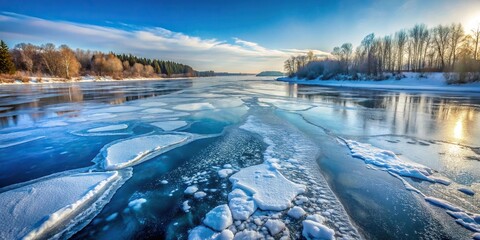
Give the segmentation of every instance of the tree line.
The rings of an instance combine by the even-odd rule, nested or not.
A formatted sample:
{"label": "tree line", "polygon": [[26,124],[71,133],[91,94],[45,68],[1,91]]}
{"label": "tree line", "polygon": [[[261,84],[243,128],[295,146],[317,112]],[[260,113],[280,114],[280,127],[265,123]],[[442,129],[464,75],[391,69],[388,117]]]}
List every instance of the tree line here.
{"label": "tree line", "polygon": [[288,75],[311,79],[319,77],[323,79],[329,79],[341,75],[346,75],[351,78],[356,78],[360,74],[365,74],[371,77],[378,78],[384,77],[385,73],[398,74],[402,72],[441,72],[456,73],[460,82],[480,81],[480,25],[467,34],[461,24],[439,25],[430,29],[424,24],[416,24],[413,28],[400,30],[393,34],[377,38],[373,33],[367,35],[355,49],[350,42],[334,48],[330,57],[319,58],[311,52],[305,55],[293,56],[286,60],[284,66]]}
{"label": "tree line", "polygon": [[66,45],[61,45],[57,47],[51,43],[40,45],[36,45],[28,43],[21,43],[16,45],[13,49],[9,50],[5,42],[1,41],[0,52],[0,73],[7,74],[12,74],[21,72],[28,76],[48,76],[69,79],[82,75],[101,76],[107,76],[117,79],[122,79],[128,77],[187,77],[213,75],[213,72],[197,72],[191,67],[187,65],[170,61],[137,57],[131,54],[119,54],[79,49],[74,50]]}

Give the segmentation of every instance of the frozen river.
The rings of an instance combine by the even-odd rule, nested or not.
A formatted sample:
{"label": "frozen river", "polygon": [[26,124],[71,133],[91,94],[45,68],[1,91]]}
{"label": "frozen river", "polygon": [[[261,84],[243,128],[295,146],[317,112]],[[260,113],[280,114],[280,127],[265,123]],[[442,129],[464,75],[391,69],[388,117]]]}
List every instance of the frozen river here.
{"label": "frozen river", "polygon": [[480,97],[478,93],[462,93],[365,90],[298,85],[274,81],[270,78],[243,76],[171,80],[0,86],[0,235],[0,239],[37,238],[109,239],[121,237],[125,239],[259,239],[272,237],[278,239],[324,238],[331,239],[480,239]]}

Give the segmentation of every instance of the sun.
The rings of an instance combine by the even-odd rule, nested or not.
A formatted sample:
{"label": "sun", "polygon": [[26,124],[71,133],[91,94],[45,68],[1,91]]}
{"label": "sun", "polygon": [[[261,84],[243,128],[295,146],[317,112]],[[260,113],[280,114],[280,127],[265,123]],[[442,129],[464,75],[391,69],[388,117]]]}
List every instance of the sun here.
{"label": "sun", "polygon": [[476,30],[478,26],[479,29],[480,27],[480,12],[479,12],[475,14],[468,20],[468,21],[465,26],[465,31],[468,32],[469,32],[474,29]]}

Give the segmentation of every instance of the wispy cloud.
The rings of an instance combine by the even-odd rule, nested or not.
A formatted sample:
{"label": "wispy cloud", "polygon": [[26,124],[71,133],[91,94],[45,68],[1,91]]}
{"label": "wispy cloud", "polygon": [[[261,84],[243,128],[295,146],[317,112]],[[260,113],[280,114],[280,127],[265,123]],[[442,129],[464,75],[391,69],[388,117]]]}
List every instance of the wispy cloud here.
{"label": "wispy cloud", "polygon": [[[93,25],[62,21],[55,21],[7,12],[1,12],[0,17],[0,34],[7,42],[14,43],[24,42],[43,43],[52,42],[58,44],[66,43],[72,47],[89,48],[93,50],[112,51],[120,53],[131,53],[145,57],[177,61],[188,64],[196,69],[205,70],[244,72],[257,72],[263,70],[282,70],[283,61],[291,55],[306,53],[309,49],[271,49],[261,46],[257,43],[233,37],[233,41],[229,41],[214,39],[205,39],[195,36],[190,36],[180,32],[176,32],[160,27],[144,27],[123,23],[107,23],[111,25],[118,25],[119,27]],[[315,54],[322,55],[329,54],[315,49]]]}

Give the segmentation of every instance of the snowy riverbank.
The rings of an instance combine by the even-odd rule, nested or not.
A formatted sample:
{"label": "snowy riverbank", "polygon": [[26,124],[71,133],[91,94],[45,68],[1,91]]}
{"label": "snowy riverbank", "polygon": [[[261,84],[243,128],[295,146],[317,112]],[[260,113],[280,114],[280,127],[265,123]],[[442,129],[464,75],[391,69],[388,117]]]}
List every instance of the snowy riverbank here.
{"label": "snowy riverbank", "polygon": [[173,78],[173,77],[169,78],[153,77],[149,78],[143,77],[134,78],[114,79],[110,77],[83,76],[79,77],[73,78],[71,80],[67,80],[62,78],[52,77],[41,77],[39,82],[38,77],[28,77],[30,80],[27,82],[23,82],[20,80],[16,80],[10,83],[4,82],[0,82],[0,85],[7,85],[30,84],[42,84],[63,83],[69,83],[92,82],[101,82],[124,81],[141,81],[160,80],[164,80],[187,79],[193,79],[198,77],[177,77]]}
{"label": "snowy riverbank", "polygon": [[480,92],[480,82],[454,85],[448,85],[443,74],[444,73],[432,73],[426,74],[426,77],[420,77],[418,73],[403,73],[406,77],[399,80],[393,79],[389,79],[380,81],[370,80],[327,80],[315,79],[311,80],[283,77],[276,80],[293,83],[308,85],[328,86],[335,87],[362,88],[375,89],[415,90],[440,91],[469,92]]}

